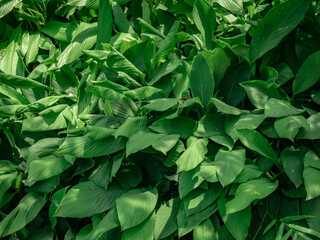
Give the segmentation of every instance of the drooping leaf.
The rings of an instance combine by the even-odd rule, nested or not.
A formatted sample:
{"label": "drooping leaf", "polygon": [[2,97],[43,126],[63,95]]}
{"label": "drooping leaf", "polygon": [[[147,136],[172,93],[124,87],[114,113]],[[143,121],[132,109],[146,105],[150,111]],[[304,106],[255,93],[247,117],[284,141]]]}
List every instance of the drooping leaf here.
{"label": "drooping leaf", "polygon": [[200,54],[198,54],[193,63],[190,75],[190,87],[194,98],[195,97],[199,97],[204,107],[206,107],[210,100],[213,94],[215,83],[214,85],[214,81],[212,73],[208,64],[204,57]]}
{"label": "drooping leaf", "polygon": [[123,193],[123,189],[116,184],[109,185],[107,189],[100,187],[92,182],[88,181],[86,182],[82,182],[72,187],[66,194],[61,201],[58,207],[55,212],[54,216],[58,217],[62,217],[81,218],[92,216],[99,213],[103,212],[109,209],[114,205],[117,198]]}
{"label": "drooping leaf", "polygon": [[266,117],[285,117],[287,116],[300,114],[304,112],[304,110],[298,109],[290,105],[285,102],[278,99],[270,98],[266,103],[264,107],[264,109]]}
{"label": "drooping leaf", "polygon": [[246,208],[250,205],[252,201],[262,199],[266,197],[272,193],[278,186],[278,181],[272,182],[269,180],[265,178],[260,178],[258,179],[252,180],[245,183],[240,184],[235,193],[235,198],[228,202],[225,206],[226,210],[226,214],[230,214],[238,212]]}
{"label": "drooping leaf", "polygon": [[299,24],[303,17],[307,9],[309,4],[308,0],[304,1],[294,0],[295,1],[284,2],[270,10],[266,16],[262,20],[258,21],[257,28],[253,37],[252,42],[250,46],[250,59],[252,62],[264,55],[268,51],[272,49],[278,45],[284,37],[288,34]]}

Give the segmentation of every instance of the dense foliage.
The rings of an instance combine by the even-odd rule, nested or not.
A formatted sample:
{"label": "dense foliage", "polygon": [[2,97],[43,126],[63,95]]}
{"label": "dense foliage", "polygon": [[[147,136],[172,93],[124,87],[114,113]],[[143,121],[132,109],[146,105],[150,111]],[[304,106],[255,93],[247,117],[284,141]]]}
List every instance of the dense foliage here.
{"label": "dense foliage", "polygon": [[231,240],[258,239],[275,240],[320,238],[320,52],[320,2],[313,0],[67,0],[0,0],[0,239],[76,239],[141,240],[162,239]]}

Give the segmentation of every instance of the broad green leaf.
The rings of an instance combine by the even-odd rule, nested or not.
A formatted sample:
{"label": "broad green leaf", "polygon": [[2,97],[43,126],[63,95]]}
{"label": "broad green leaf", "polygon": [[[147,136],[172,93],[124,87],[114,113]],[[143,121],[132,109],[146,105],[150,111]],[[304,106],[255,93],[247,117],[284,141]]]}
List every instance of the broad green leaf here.
{"label": "broad green leaf", "polygon": [[269,98],[280,98],[280,96],[275,86],[274,85],[263,81],[257,80],[252,80],[254,81],[250,81],[244,82],[240,84],[245,90],[251,103],[257,108],[259,109],[263,109]]}
{"label": "broad green leaf", "polygon": [[174,98],[164,98],[160,99],[151,100],[149,103],[149,104],[143,106],[142,108],[151,111],[159,111],[161,112],[166,111],[171,108],[177,105],[178,103],[178,99]]}
{"label": "broad green leaf", "polygon": [[236,183],[243,183],[253,179],[255,179],[261,176],[263,173],[258,166],[250,164],[251,165],[245,165],[243,169],[233,182]]}
{"label": "broad green leaf", "polygon": [[114,138],[118,138],[120,136],[130,138],[131,135],[137,131],[142,130],[146,127],[147,123],[147,118],[145,117],[130,117],[126,119],[126,121],[112,134],[116,137]]}
{"label": "broad green leaf", "polygon": [[177,168],[177,172],[186,171],[193,169],[200,164],[203,160],[207,152],[207,148],[206,147],[208,143],[208,140],[204,139],[200,139],[192,138],[192,137],[188,139],[188,142],[192,142],[191,143],[186,150],[181,155],[176,161]]}
{"label": "broad green leaf", "polygon": [[317,51],[308,57],[303,63],[296,75],[296,77],[293,83],[293,93],[296,94],[300,93],[305,91],[314,85],[319,81],[320,77],[320,70],[315,66],[319,66],[320,62],[320,51]]}
{"label": "broad green leaf", "polygon": [[301,205],[302,213],[306,215],[310,215],[315,216],[311,218],[307,218],[306,221],[308,223],[309,227],[319,232],[320,230],[320,217],[319,213],[320,209],[320,197],[319,197],[306,201],[302,201]]}
{"label": "broad green leaf", "polygon": [[214,103],[217,109],[217,111],[225,114],[234,115],[239,115],[243,112],[241,110],[235,107],[229,105],[215,98],[212,99],[212,100]]}
{"label": "broad green leaf", "polygon": [[102,188],[92,182],[88,181],[86,182],[82,182],[72,187],[66,194],[63,198],[58,207],[54,215],[54,216],[58,217],[62,217],[81,218],[92,216],[103,212],[109,209],[114,205],[116,200],[123,192],[122,188],[115,184],[110,184],[107,189]]}
{"label": "broad green leaf", "polygon": [[157,202],[158,197],[158,193],[156,189],[147,190],[137,189],[132,190],[124,193],[116,200],[116,204],[118,216],[122,231],[136,226],[140,224],[149,217],[152,212],[153,212]]}
{"label": "broad green leaf", "polygon": [[271,9],[267,14],[262,20],[258,21],[257,28],[253,37],[250,47],[250,61],[252,62],[261,57],[267,52],[277,46],[285,36],[289,34],[301,21],[309,5],[309,1],[291,0],[293,1],[287,1]]}
{"label": "broad green leaf", "polygon": [[305,155],[303,160],[304,164],[303,176],[307,193],[306,201],[307,200],[309,200],[319,196],[320,194],[320,159],[315,152],[311,151],[310,151],[305,154]]}
{"label": "broad green leaf", "polygon": [[131,135],[126,145],[126,155],[128,156],[134,153],[142,150],[154,144],[158,141],[163,137],[164,137],[164,134],[160,134],[144,131],[138,131]]}
{"label": "broad green leaf", "polygon": [[179,22],[175,21],[175,22],[170,30],[170,31],[166,37],[161,43],[158,47],[160,48],[158,50],[152,58],[151,61],[151,63],[153,67],[160,62],[162,62],[173,50],[175,46],[176,42],[176,34],[178,30],[179,26]]}
{"label": "broad green leaf", "polygon": [[[194,189],[198,187],[204,180],[205,179],[200,176],[197,176],[193,169],[189,171],[184,171],[179,175],[179,179],[178,180],[179,184],[178,188],[179,194],[180,199],[182,199],[190,192]],[[197,171],[198,173],[198,170]]]}
{"label": "broad green leaf", "polygon": [[4,217],[0,223],[0,238],[4,237],[14,233],[25,227],[29,223],[38,215],[40,211],[44,206],[46,201],[45,197],[41,194],[31,192],[24,196],[19,203],[17,207],[16,207],[5,217]]}
{"label": "broad green leaf", "polygon": [[222,48],[214,48],[216,49],[201,52],[201,53],[206,60],[213,74],[213,77],[216,84],[218,86],[222,80],[226,71],[231,64],[231,60],[230,58]]}
{"label": "broad green leaf", "polygon": [[4,17],[6,15],[10,12],[12,11],[12,10],[15,6],[16,5],[21,1],[17,0],[5,0],[0,3],[0,18]]}
{"label": "broad green leaf", "polygon": [[241,0],[218,0],[217,2],[226,9],[230,11],[235,13],[242,14],[244,13],[243,8],[243,1]]}
{"label": "broad green leaf", "polygon": [[43,158],[33,157],[29,157],[26,164],[27,164],[27,168],[28,174],[27,182],[38,181],[44,180],[50,178],[59,174],[66,170],[67,168],[71,166],[71,163],[67,161],[63,158],[59,158],[53,155],[51,155]]}
{"label": "broad green leaf", "polygon": [[217,173],[219,180],[223,186],[225,186],[232,183],[244,168],[246,157],[245,159],[246,150],[241,147],[239,147],[234,150],[230,151],[221,148],[215,156],[214,162],[216,166]]}
{"label": "broad green leaf", "polygon": [[178,212],[180,204],[180,202],[179,198],[174,198],[161,205],[156,214],[156,218],[155,233],[154,235],[155,239],[161,239],[167,237],[177,230],[177,223],[176,216]]}
{"label": "broad green leaf", "polygon": [[256,129],[265,119],[265,115],[263,114],[247,113],[249,114],[243,114],[236,116],[228,116],[225,121],[225,130],[228,135],[232,137],[232,139],[236,140],[238,139],[237,132],[236,130],[241,129]]}
{"label": "broad green leaf", "polygon": [[142,239],[153,239],[154,232],[156,221],[156,216],[154,211],[145,221],[140,224],[128,229],[124,230],[122,234],[122,240],[133,240],[141,238]]}
{"label": "broad green leaf", "polygon": [[280,138],[286,138],[292,140],[290,141],[294,141],[294,139],[298,132],[300,128],[308,129],[309,125],[306,119],[302,116],[298,115],[299,116],[290,116],[278,119],[275,120],[274,127],[275,131],[276,131]]}
{"label": "broad green leaf", "polygon": [[313,101],[319,105],[320,105],[320,91],[312,90],[311,95]]}
{"label": "broad green leaf", "polygon": [[5,73],[11,75],[15,75],[22,76],[24,72],[22,63],[21,59],[19,59],[18,51],[19,47],[19,43],[21,39],[22,33],[22,29],[20,24],[12,33],[10,38],[9,41],[10,42],[6,48],[2,58],[1,57],[0,65],[0,69]]}
{"label": "broad green leaf", "polygon": [[50,155],[57,150],[62,143],[63,141],[63,139],[56,137],[54,138],[43,138],[38,141],[33,143],[34,144],[29,147],[29,153],[36,156],[40,158]]}
{"label": "broad green leaf", "polygon": [[198,177],[197,176],[204,179],[205,181],[213,183],[219,181],[218,178],[215,165],[212,161],[208,161],[206,158],[198,167],[193,170],[194,174],[193,178],[194,177]]}
{"label": "broad green leaf", "polygon": [[175,146],[178,141],[180,136],[176,134],[172,134],[174,135],[166,135],[161,138],[156,142],[153,145],[152,143],[152,147],[156,150],[162,152],[165,156],[169,150],[170,151],[174,146]]}
{"label": "broad green leaf", "polygon": [[101,236],[105,233],[119,226],[120,226],[119,220],[118,219],[117,212],[115,207],[114,207],[109,210],[109,211],[103,218],[95,228],[94,226],[88,237],[88,239],[93,240],[100,239]]}
{"label": "broad green leaf", "polygon": [[107,187],[112,178],[111,175],[112,165],[112,161],[108,158],[103,158],[99,165],[97,165],[97,168],[93,170],[89,177],[89,180],[93,182],[97,185],[104,188],[108,188]]}
{"label": "broad green leaf", "polygon": [[273,160],[274,162],[277,158],[277,156],[275,152],[268,141],[262,134],[257,131],[248,129],[241,129],[236,131],[239,137],[242,144],[251,150],[252,150],[264,156]]}
{"label": "broad green leaf", "polygon": [[199,30],[205,43],[207,49],[213,49],[213,40],[212,40],[215,27],[216,23],[215,11],[214,10],[206,1],[202,0],[197,0],[194,5],[193,12],[192,11],[193,20],[195,24]]}
{"label": "broad green leaf", "polygon": [[215,184],[210,184],[207,189],[201,189],[199,188],[192,191],[187,195],[183,198],[182,202],[184,206],[187,216],[189,216],[201,211],[213,203],[219,196],[223,189],[219,183],[213,183]]}
{"label": "broad green leaf", "polygon": [[24,105],[10,105],[6,106],[0,106],[0,116],[14,116],[19,115],[23,113],[28,112],[29,110],[28,106]]}
{"label": "broad green leaf", "polygon": [[259,200],[264,198],[271,194],[278,186],[278,181],[272,182],[269,180],[265,178],[258,178],[260,179],[251,180],[245,183],[240,184],[235,193],[235,197],[225,205],[226,209],[226,214],[230,214],[241,211],[242,210],[246,208],[255,200]]}
{"label": "broad green leaf", "polygon": [[153,85],[157,82],[163,77],[171,73],[180,66],[181,62],[180,60],[167,60],[166,62],[157,68],[156,69],[152,74],[150,77],[150,79],[148,82],[149,85]]}
{"label": "broad green leaf", "polygon": [[53,194],[51,198],[51,202],[50,204],[48,213],[52,228],[54,228],[56,226],[57,222],[57,217],[55,217],[53,216],[55,212],[65,195],[68,187],[66,187],[61,189],[60,189]]}
{"label": "broad green leaf", "polygon": [[278,99],[272,98],[270,98],[266,103],[264,107],[265,116],[268,117],[283,117],[300,114],[304,112],[304,110],[298,109],[283,101]]}
{"label": "broad green leaf", "polygon": [[99,0],[68,0],[67,5],[74,7],[85,7],[94,9],[98,9],[99,5]]}
{"label": "broad green leaf", "polygon": [[0,71],[0,83],[5,84],[12,87],[27,89],[32,88],[41,87],[49,89],[51,89],[51,88],[41,83],[31,79],[19,76],[7,74],[3,72]]}
{"label": "broad green leaf", "polygon": [[277,85],[281,86],[288,82],[288,81],[294,77],[294,76],[291,69],[286,63],[282,62],[275,66],[275,67],[278,73],[278,79],[276,81]]}
{"label": "broad green leaf", "polygon": [[60,147],[56,152],[58,155],[69,154],[80,158],[84,158],[97,157],[114,153],[124,148],[125,144],[122,138],[114,139],[113,137],[109,137],[105,139],[95,141],[87,137],[67,137]]}
{"label": "broad green leaf", "polygon": [[44,26],[46,27],[41,28],[40,31],[45,34],[59,41],[70,43],[72,38],[72,34],[73,34],[77,27],[75,23],[71,22],[72,23],[66,22],[51,21]]}
{"label": "broad green leaf", "polygon": [[214,87],[215,84],[214,81],[212,73],[208,64],[204,57],[200,54],[198,54],[195,59],[192,65],[192,67],[190,75],[190,86],[192,93],[193,97],[199,97],[204,107],[207,107],[208,104],[213,95]]}
{"label": "broad green leaf", "polygon": [[177,215],[178,230],[178,234],[179,238],[180,238],[190,232],[202,222],[207,219],[217,211],[217,208],[215,203],[214,203],[210,205],[210,206],[203,210],[197,213],[187,217],[182,204],[181,205]]}
{"label": "broad green leaf", "polygon": [[134,188],[138,186],[142,180],[142,173],[140,168],[136,165],[131,165],[133,166],[126,166],[122,167],[117,171],[116,178],[117,180],[124,189],[127,190]]}
{"label": "broad green leaf", "polygon": [[15,172],[11,172],[5,173],[0,175],[0,206],[2,206],[2,202],[4,198],[6,193],[10,188],[13,184],[16,179],[18,174],[14,171]]}
{"label": "broad green leaf", "polygon": [[97,40],[97,45],[96,49],[102,49],[101,43],[109,43],[111,39],[112,31],[112,23],[113,25],[112,17],[112,13],[110,3],[109,1],[99,1],[99,6],[98,21]]}
{"label": "broad green leaf", "polygon": [[97,36],[97,24],[92,23],[94,24],[89,24],[85,25],[85,28],[75,36],[71,42],[57,58],[57,62],[56,65],[52,65],[51,69],[52,68],[59,68],[66,64],[68,64],[79,58],[79,57],[83,55],[83,50],[88,50],[93,47],[96,42]]}
{"label": "broad green leaf", "polygon": [[[240,63],[242,64],[237,64],[230,66],[230,68],[226,71],[225,75],[220,84],[219,87],[220,92],[222,93],[224,102],[228,104],[233,106],[237,106],[245,96],[245,90],[241,87],[240,83],[251,80],[250,79],[250,71],[249,67],[247,63]],[[218,82],[217,78],[215,80]]]}
{"label": "broad green leaf", "polygon": [[195,228],[193,231],[193,239],[196,240],[217,240],[217,239],[213,225],[209,217],[208,219],[203,222],[196,227]]}
{"label": "broad green leaf", "polygon": [[117,2],[113,2],[112,5],[112,10],[114,18],[114,21],[117,26],[121,32],[130,33],[135,33],[135,32],[131,26],[128,20],[121,7]]}
{"label": "broad green leaf", "polygon": [[150,98],[155,95],[157,94],[161,94],[162,92],[162,90],[161,89],[150,86],[145,86],[131,90],[129,90],[124,92],[124,95],[130,98],[135,99],[142,100]]}
{"label": "broad green leaf", "polygon": [[209,113],[211,114],[206,115],[200,119],[196,130],[194,133],[195,136],[200,137],[204,137],[217,136],[225,134],[224,131],[224,120],[225,120],[224,116],[223,116],[219,114],[215,114]]}
{"label": "broad green leaf", "polygon": [[311,115],[307,120],[309,127],[307,128],[302,128],[298,134],[297,138],[300,139],[319,139],[320,137],[320,113],[316,113],[316,114]]}
{"label": "broad green leaf", "polygon": [[241,211],[229,214],[226,213],[225,204],[226,206],[227,200],[224,198],[220,198],[218,201],[218,207],[219,213],[223,221],[230,232],[237,240],[245,240],[248,234],[249,226],[250,228],[251,212],[251,207],[249,206],[242,210]]}
{"label": "broad green leaf", "polygon": [[25,60],[27,65],[35,60],[37,55],[38,55],[40,39],[40,34],[38,33],[32,33],[34,34],[30,34],[30,39],[28,48],[26,53]]}
{"label": "broad green leaf", "polygon": [[306,148],[296,149],[292,147],[288,147],[281,151],[280,158],[285,172],[291,181],[295,184],[296,188],[298,188],[303,182],[303,176],[302,178],[303,170],[303,160],[305,153],[309,150]]}
{"label": "broad green leaf", "polygon": [[192,119],[187,117],[182,116],[173,119],[169,119],[163,118],[159,119],[149,126],[153,131],[163,134],[176,134],[180,135],[181,138],[185,139],[192,135],[193,130],[195,123],[196,122]]}

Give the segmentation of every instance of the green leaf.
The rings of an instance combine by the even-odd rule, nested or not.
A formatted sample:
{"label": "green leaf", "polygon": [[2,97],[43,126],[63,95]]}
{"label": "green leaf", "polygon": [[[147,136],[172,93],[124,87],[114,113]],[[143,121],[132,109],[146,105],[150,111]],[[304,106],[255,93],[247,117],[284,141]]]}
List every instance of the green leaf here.
{"label": "green leaf", "polygon": [[226,214],[230,214],[241,211],[242,210],[246,208],[255,200],[259,200],[264,198],[271,194],[278,186],[278,181],[272,182],[269,180],[265,178],[258,178],[260,179],[251,180],[245,183],[240,184],[235,193],[235,197],[225,205],[226,209]]}
{"label": "green leaf", "polygon": [[320,238],[320,233],[312,229],[311,229],[301,226],[294,224],[288,224],[288,227],[293,229],[304,233],[309,234],[318,238]]}
{"label": "green leaf", "polygon": [[56,211],[54,216],[58,217],[62,217],[81,218],[92,216],[103,212],[109,209],[114,205],[116,200],[123,192],[122,188],[115,184],[110,184],[107,189],[102,188],[92,182],[88,181],[86,182],[82,182],[72,187],[63,198]]}
{"label": "green leaf", "polygon": [[310,215],[315,216],[311,218],[307,218],[306,221],[308,223],[309,227],[319,232],[320,230],[320,217],[319,213],[320,209],[320,197],[319,197],[306,201],[302,201],[301,205],[302,211],[302,213],[306,215]]}
{"label": "green leaf", "polygon": [[210,219],[209,218],[203,222],[196,227],[195,228],[193,231],[193,239],[196,240],[217,240],[214,228],[212,223]]}
{"label": "green leaf", "polygon": [[245,164],[246,156],[245,158],[246,151],[242,147],[238,147],[234,150],[230,151],[221,148],[215,156],[214,163],[215,163],[218,176],[219,180],[223,186],[229,185],[233,182],[243,169]]}
{"label": "green leaf", "polygon": [[303,128],[308,129],[309,125],[306,119],[302,116],[290,116],[278,119],[275,120],[274,127],[275,131],[276,131],[280,138],[285,138],[289,139],[293,141],[299,130],[299,129],[303,127]]}
{"label": "green leaf", "polygon": [[227,200],[221,197],[218,201],[218,207],[219,213],[223,221],[230,232],[237,240],[245,240],[248,234],[249,226],[250,228],[251,212],[251,208],[250,206],[238,212],[227,214],[226,211],[225,207],[227,202]]}
{"label": "green leaf", "polygon": [[95,141],[87,137],[67,137],[60,147],[56,152],[56,153],[60,155],[67,154],[75,156],[80,158],[84,158],[97,157],[114,153],[124,148],[125,144],[122,138],[115,139],[112,137],[108,137],[108,138]]}
{"label": "green leaf", "polygon": [[293,87],[292,87],[294,95],[305,91],[314,85],[319,81],[320,77],[320,70],[315,66],[319,66],[320,62],[320,51],[317,51],[309,56],[303,63],[296,75],[296,77],[293,83]]}
{"label": "green leaf", "polygon": [[298,134],[297,139],[319,139],[320,137],[320,113],[316,113],[316,114],[311,115],[307,120],[309,127],[307,128],[302,128],[300,132]]}
{"label": "green leaf", "polygon": [[274,162],[277,158],[277,156],[275,152],[268,141],[262,134],[257,131],[248,129],[241,129],[236,131],[239,137],[242,144],[251,150],[252,150],[264,156],[273,160]]}
{"label": "green leaf", "polygon": [[156,221],[156,216],[154,211],[145,221],[140,224],[131,228],[124,230],[122,234],[122,239],[125,240],[133,240],[141,238],[142,239],[151,239],[153,238]]}
{"label": "green leaf", "polygon": [[217,208],[215,203],[214,203],[205,209],[195,214],[191,215],[187,217],[187,216],[183,208],[183,204],[181,204],[179,211],[177,215],[178,229],[178,234],[179,238],[180,238],[190,232],[195,228],[202,222],[207,219],[216,212]]}
{"label": "green leaf", "polygon": [[204,107],[208,107],[207,106],[209,102],[212,97],[214,89],[214,81],[212,73],[208,64],[204,57],[200,54],[198,54],[193,63],[190,75],[190,86],[192,93],[193,97],[199,97]]}
{"label": "green leaf", "polygon": [[303,176],[307,193],[306,201],[307,200],[309,200],[319,196],[320,194],[320,159],[315,152],[311,151],[310,151],[305,154],[305,155],[303,160],[305,169],[303,171]]}
{"label": "green leaf", "polygon": [[236,183],[243,183],[253,179],[255,179],[261,176],[263,173],[258,166],[256,166],[251,164],[249,165],[245,165],[243,169],[233,182]]}
{"label": "green leaf", "polygon": [[93,240],[99,239],[103,234],[119,226],[120,226],[119,220],[118,219],[117,212],[115,207],[112,207],[99,223],[98,225],[94,227],[88,237],[88,239]]}
{"label": "green leaf", "polygon": [[230,11],[236,13],[241,14],[245,13],[243,11],[243,1],[241,0],[218,0],[218,3],[226,9]]}
{"label": "green leaf", "polygon": [[158,50],[152,58],[151,61],[152,66],[154,67],[157,63],[161,62],[165,59],[166,59],[168,55],[172,52],[176,44],[176,34],[178,30],[179,26],[179,22],[175,21],[168,34],[164,40],[158,45],[159,49]]}
{"label": "green leaf", "polygon": [[[178,188],[180,199],[184,198],[186,195],[194,189],[198,187],[204,180],[205,179],[200,176],[197,176],[194,171],[195,170],[192,170],[188,171],[183,171],[179,176],[179,181],[178,179],[179,184]],[[195,172],[198,172],[198,168],[197,171]]]}
{"label": "green leaf", "polygon": [[35,181],[39,181],[47,179],[57,175],[61,173],[73,164],[69,162],[62,158],[55,157],[54,155],[52,155],[42,158],[35,157],[29,156],[29,157],[26,164],[27,164],[26,169],[28,171],[28,175],[27,182]]}
{"label": "green leaf", "polygon": [[152,143],[152,147],[156,150],[162,152],[165,156],[169,150],[170,151],[174,146],[175,146],[178,141],[180,136],[176,134],[174,135],[166,135],[161,138],[156,142],[153,145]]}
{"label": "green leaf", "polygon": [[0,18],[4,17],[6,15],[10,12],[12,11],[12,10],[15,6],[16,5],[21,1],[17,0],[3,0],[5,1],[1,1],[0,6]]}
{"label": "green leaf", "polygon": [[37,55],[38,55],[40,39],[40,34],[38,33],[33,33],[35,34],[30,34],[30,39],[28,48],[26,53],[25,60],[27,65],[35,60]]}
{"label": "green leaf", "polygon": [[239,115],[243,112],[241,110],[235,107],[229,105],[215,98],[212,99],[217,109],[217,111],[225,114],[234,115]]}
{"label": "green leaf", "polygon": [[86,24],[82,31],[78,32],[76,36],[74,37],[72,41],[57,58],[57,62],[55,66],[53,64],[50,69],[55,68],[61,68],[63,65],[68,64],[79,58],[79,57],[83,55],[83,50],[87,50],[92,48],[96,42],[97,36],[97,28],[96,24]]}
{"label": "green leaf", "polygon": [[60,189],[53,194],[51,198],[51,202],[50,204],[48,213],[52,228],[54,228],[56,226],[57,222],[57,217],[55,217],[53,216],[55,212],[65,195],[68,187],[66,187],[61,189]]}
{"label": "green leaf", "polygon": [[215,29],[216,21],[215,11],[213,9],[206,1],[202,0],[197,0],[195,2],[192,14],[194,23],[199,30],[205,43],[207,49],[213,49],[213,33]]}
{"label": "green leaf", "polygon": [[0,238],[4,237],[14,233],[25,227],[29,223],[38,215],[40,211],[44,206],[46,202],[45,197],[41,194],[30,192],[22,198],[17,207],[16,207],[5,217],[4,217],[0,223]]}
{"label": "green leaf", "polygon": [[180,204],[180,202],[179,198],[174,198],[161,205],[156,214],[156,218],[155,233],[154,235],[155,239],[161,239],[169,236],[178,229],[177,223],[176,216],[178,212]]}
{"label": "green leaf", "polygon": [[116,139],[117,138],[120,136],[126,137],[128,138],[137,131],[142,130],[146,127],[147,123],[147,118],[145,117],[130,117],[126,119],[126,121],[113,133],[113,137],[114,135]]}
{"label": "green leaf", "polygon": [[207,148],[206,147],[208,143],[208,140],[204,139],[197,139],[193,137],[192,137],[188,139],[189,145],[187,149],[181,155],[176,161],[177,168],[177,172],[186,171],[188,171],[194,168],[200,164],[203,160],[207,152]]}
{"label": "green leaf", "polygon": [[45,25],[45,27],[41,28],[40,31],[45,34],[57,40],[58,41],[70,43],[72,38],[72,36],[77,27],[76,24],[67,22],[50,21],[50,22]]}
{"label": "green leaf", "polygon": [[178,104],[178,99],[174,98],[160,98],[162,99],[158,99],[152,100],[149,102],[149,104],[143,106],[142,108],[151,111],[159,111],[161,112],[166,111],[175,106]]}
{"label": "green leaf", "polygon": [[265,115],[267,117],[283,117],[300,114],[304,112],[305,110],[298,109],[292,106],[285,102],[278,99],[272,98],[270,98],[266,103],[264,107]]}
{"label": "green leaf", "polygon": [[176,134],[180,135],[181,138],[185,139],[192,135],[193,130],[195,123],[196,122],[192,119],[187,117],[182,116],[173,119],[169,119],[163,118],[159,119],[149,126],[153,131],[163,134]]}
{"label": "green leaf", "polygon": [[153,212],[157,202],[158,196],[157,189],[146,190],[138,189],[133,189],[133,190],[126,192],[119,197],[116,201],[116,205],[119,219],[122,231],[136,226],[140,224],[149,217],[152,212]]}
{"label": "green leaf", "polygon": [[203,210],[213,203],[219,196],[223,189],[219,183],[213,183],[215,184],[210,184],[207,189],[201,189],[199,188],[194,190],[184,197],[182,201],[185,211],[188,217],[189,216],[195,214]]}
{"label": "green leaf", "polygon": [[285,172],[291,181],[295,184],[296,188],[297,188],[303,183],[303,179],[302,175],[303,171],[303,160],[304,156],[308,149],[306,148],[296,149],[292,147],[288,147],[283,150],[282,151],[280,155],[280,159],[284,168]]}
{"label": "green leaf", "polygon": [[222,48],[216,48],[214,49],[201,52],[201,53],[206,60],[213,74],[213,77],[216,84],[218,86],[222,80],[226,71],[231,64],[231,60],[230,58]]}
{"label": "green leaf", "polygon": [[157,82],[163,77],[171,73],[177,69],[181,64],[181,61],[179,60],[167,60],[164,64],[160,65],[152,74],[150,77],[150,79],[148,82],[149,85],[153,85]]}
{"label": "green leaf", "polygon": [[121,167],[118,171],[116,175],[116,178],[122,187],[126,190],[128,190],[134,188],[138,186],[142,180],[142,173],[140,168],[136,165],[131,165],[133,166],[127,166]]}
{"label": "green leaf", "polygon": [[99,1],[99,6],[98,21],[97,40],[97,49],[102,49],[101,43],[109,43],[111,39],[112,31],[112,27],[113,23],[112,18],[112,13],[110,3],[109,1]]}
{"label": "green leaf", "polygon": [[250,47],[250,61],[252,62],[261,57],[267,52],[277,46],[285,36],[289,34],[301,21],[309,5],[309,1],[291,0],[293,1],[286,1],[271,9],[267,14],[262,20],[258,21],[257,28],[253,37]]}
{"label": "green leaf", "polygon": [[1,84],[5,84],[12,87],[27,89],[39,87],[43,87],[48,89],[52,89],[51,88],[43,84],[31,79],[19,76],[7,74],[3,72],[0,71],[0,82]]}
{"label": "green leaf", "polygon": [[269,98],[280,98],[280,96],[275,86],[274,85],[263,81],[257,80],[252,80],[254,81],[250,81],[244,82],[240,84],[245,90],[251,103],[257,108],[260,109],[264,109],[266,103]]}
{"label": "green leaf", "polygon": [[158,141],[163,137],[164,137],[164,134],[160,134],[144,131],[138,131],[131,135],[126,145],[126,155],[128,156],[134,153],[144,149],[154,144]]}

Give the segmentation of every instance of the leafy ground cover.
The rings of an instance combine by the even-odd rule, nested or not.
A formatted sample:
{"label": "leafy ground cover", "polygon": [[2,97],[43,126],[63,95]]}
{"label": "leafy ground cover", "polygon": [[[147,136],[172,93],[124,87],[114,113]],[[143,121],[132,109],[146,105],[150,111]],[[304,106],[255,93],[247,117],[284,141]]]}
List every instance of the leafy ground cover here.
{"label": "leafy ground cover", "polygon": [[0,239],[85,239],[136,240],[167,239],[225,240],[264,239],[320,239],[320,35],[320,1],[310,0],[163,0],[159,1],[121,0],[112,1],[84,0],[1,0],[0,6]]}

